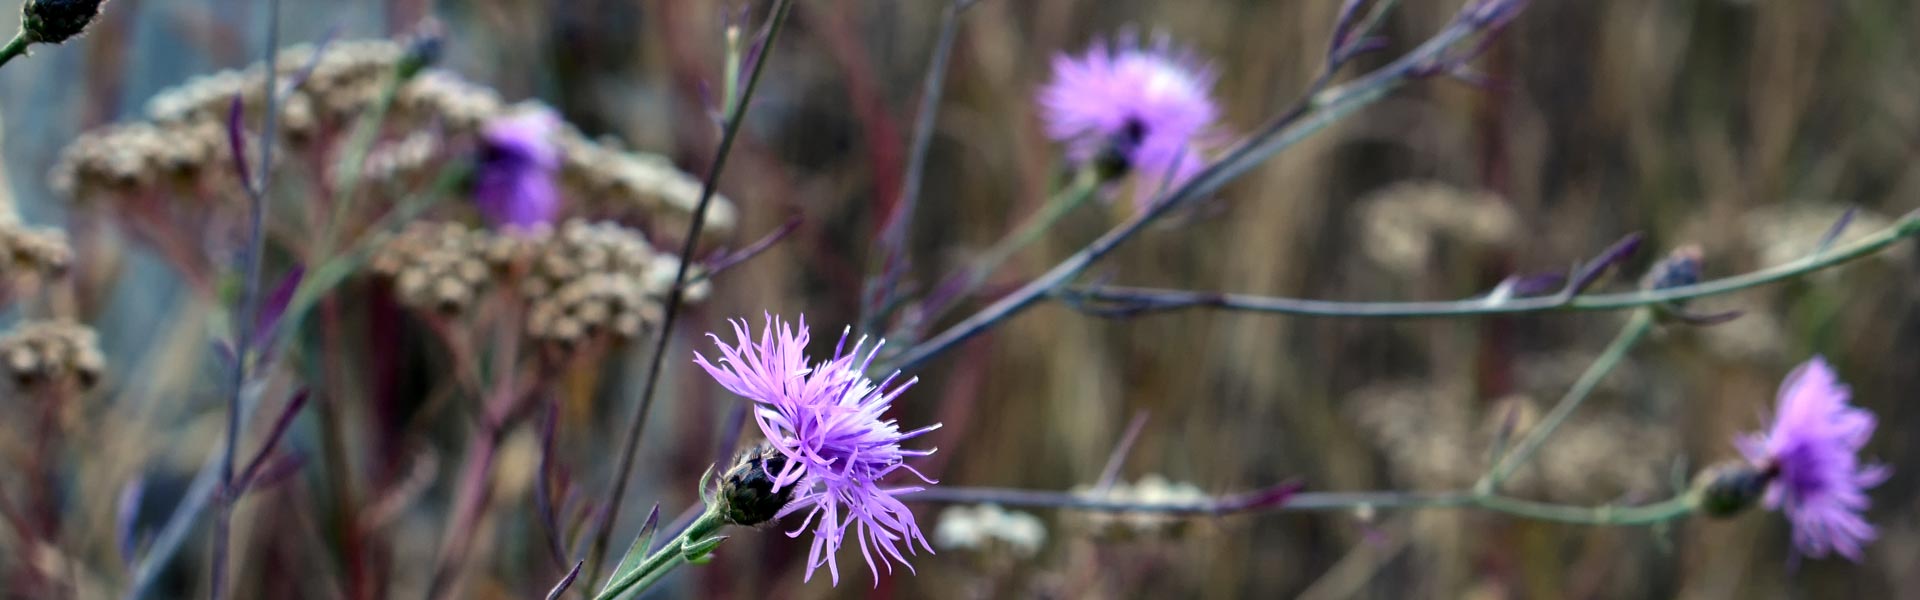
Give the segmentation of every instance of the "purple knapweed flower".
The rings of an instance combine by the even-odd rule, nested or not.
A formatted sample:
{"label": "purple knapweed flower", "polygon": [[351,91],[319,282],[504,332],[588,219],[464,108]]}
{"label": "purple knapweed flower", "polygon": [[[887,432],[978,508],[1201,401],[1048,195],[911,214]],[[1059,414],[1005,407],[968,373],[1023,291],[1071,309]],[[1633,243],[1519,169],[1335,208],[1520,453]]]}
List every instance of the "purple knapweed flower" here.
{"label": "purple knapweed flower", "polygon": [[485,126],[481,136],[481,149],[474,190],[477,206],[489,223],[495,227],[529,228],[554,222],[561,203],[554,175],[560,165],[559,151],[551,139],[559,126],[558,119],[546,110],[520,112],[493,120]]}
{"label": "purple knapweed flower", "polygon": [[882,417],[892,401],[918,378],[890,387],[898,373],[876,384],[864,373],[884,341],[862,353],[864,337],[848,350],[845,331],[831,358],[811,365],[804,353],[810,334],[803,317],[796,328],[770,314],[757,342],[743,320],[732,321],[738,345],[730,346],[711,333],[721,353],[717,366],[697,353],[695,361],[727,389],[756,403],[754,419],[771,446],[786,458],[777,469],[767,468],[776,493],[792,485],[794,500],[780,515],[810,509],[802,525],[787,535],[794,538],[814,524],[806,581],[824,564],[838,584],[836,553],[851,528],[877,583],[879,565],[890,570],[894,561],[912,570],[898,546],[917,554],[914,544],[933,552],[908,509],[896,496],[923,489],[919,487],[884,488],[879,480],[902,468],[929,484],[935,483],[904,463],[905,458],[930,455],[934,450],[903,450],[900,443],[938,428],[938,424],[902,433],[894,420]]}
{"label": "purple knapweed flower", "polygon": [[1862,465],[1857,455],[1875,429],[1876,419],[1869,411],[1849,405],[1850,392],[1823,358],[1816,356],[1790,373],[1779,390],[1777,413],[1768,431],[1741,436],[1736,443],[1743,455],[1768,478],[1764,499],[1766,507],[1784,512],[1792,524],[1794,545],[1809,556],[1821,557],[1832,551],[1857,562],[1861,559],[1862,545],[1876,537],[1875,528],[1861,516],[1870,503],[1864,491],[1881,483],[1890,475],[1885,465]]}
{"label": "purple knapweed flower", "polygon": [[1115,45],[1096,40],[1082,58],[1058,54],[1053,61],[1053,78],[1038,96],[1048,136],[1067,144],[1068,158],[1082,164],[1095,163],[1113,177],[1125,172],[1137,173],[1135,202],[1143,208],[1162,187],[1182,184],[1200,171],[1218,111],[1209,93],[1217,74],[1186,50],[1175,47],[1165,35],[1156,36],[1151,47],[1141,47],[1136,37],[1124,34]]}

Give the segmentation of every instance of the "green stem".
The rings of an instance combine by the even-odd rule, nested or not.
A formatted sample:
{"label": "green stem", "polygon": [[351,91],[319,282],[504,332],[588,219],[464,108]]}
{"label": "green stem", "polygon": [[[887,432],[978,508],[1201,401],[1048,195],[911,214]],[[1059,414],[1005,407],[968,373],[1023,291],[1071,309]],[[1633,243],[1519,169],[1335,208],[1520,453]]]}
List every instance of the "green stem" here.
{"label": "green stem", "polygon": [[396,67],[390,75],[375,102],[358,120],[349,138],[333,181],[333,209],[331,219],[324,226],[326,231],[320,240],[318,256],[325,258],[330,255],[356,196],[355,189],[360,183],[366,159],[377,139],[389,111],[401,87],[411,76],[403,67]]}
{"label": "green stem", "polygon": [[1493,495],[1475,496],[1473,505],[1483,509],[1537,520],[1596,526],[1627,526],[1656,524],[1678,519],[1691,514],[1695,507],[1695,498],[1690,494],[1682,494],[1654,504],[1635,506],[1615,506],[1581,507],[1542,503]]}
{"label": "green stem", "polygon": [[610,600],[621,597],[630,592],[637,594],[649,588],[688,560],[686,546],[705,541],[727,524],[719,512],[710,508],[676,537],[663,544],[660,549],[646,559],[639,567],[611,582],[595,596],[595,600]]}
{"label": "green stem", "polygon": [[389,213],[364,236],[349,244],[346,250],[330,257],[331,251],[316,255],[323,261],[310,269],[297,285],[282,319],[282,324],[276,331],[276,335],[290,335],[300,329],[305,317],[325,295],[355,273],[374,251],[375,234],[397,230],[449,196],[471,172],[471,164],[461,163],[445,167],[439,178],[430,188],[402,203],[399,208]]}
{"label": "green stem", "polygon": [[1575,506],[1545,503],[1490,494],[1470,493],[1414,494],[1392,493],[1327,493],[1323,494],[1299,494],[1277,510],[1348,510],[1361,507],[1410,510],[1425,509],[1472,508],[1537,520],[1596,526],[1626,526],[1655,524],[1685,517],[1694,510],[1696,502],[1692,494],[1682,494],[1653,504],[1634,506]]}
{"label": "green stem", "polygon": [[744,54],[742,40],[742,28],[736,25],[728,28],[726,32],[726,54],[723,66],[723,76],[720,114],[729,115],[733,114],[738,99],[740,76]]}
{"label": "green stem", "polygon": [[1106,314],[1128,316],[1193,308],[1206,308],[1315,317],[1354,318],[1429,318],[1570,311],[1609,311],[1639,308],[1732,293],[1792,279],[1873,255],[1903,240],[1920,234],[1920,213],[1912,214],[1889,227],[1842,247],[1817,253],[1799,260],[1727,278],[1658,290],[1567,296],[1557,295],[1494,300],[1484,297],[1453,301],[1413,302],[1348,302],[1135,287],[1099,286],[1063,289],[1056,295],[1074,308]]}
{"label": "green stem", "polygon": [[1003,237],[932,296],[932,309],[925,319],[936,320],[963,300],[974,295],[1002,265],[1021,250],[1038,240],[1064,217],[1079,208],[1096,195],[1100,185],[1100,178],[1094,169],[1081,169],[1066,187],[1053,194],[1040,209],[1031,215],[1014,230]]}
{"label": "green stem", "polygon": [[1020,250],[1037,240],[1063,218],[1092,198],[1099,185],[1099,177],[1093,169],[1083,169],[1075,177],[1068,187],[1051,197],[1041,209],[1025,221],[1015,230],[1003,238],[987,251],[974,266],[973,275],[976,281],[983,281]]}
{"label": "green stem", "polygon": [[905,501],[965,504],[993,504],[1012,507],[1038,507],[1095,512],[1138,513],[1215,517],[1237,514],[1294,512],[1334,512],[1361,509],[1392,510],[1475,509],[1544,521],[1601,526],[1646,525],[1674,520],[1690,515],[1698,501],[1690,491],[1654,504],[1635,506],[1576,506],[1553,504],[1469,491],[1437,492],[1310,492],[1291,494],[1275,504],[1236,503],[1231,495],[1195,502],[1134,502],[1095,497],[1077,493],[995,488],[936,487],[901,496]]}
{"label": "green stem", "polygon": [[4,47],[0,47],[0,66],[3,66],[15,58],[26,55],[32,42],[23,30],[17,33]]}
{"label": "green stem", "polygon": [[1584,401],[1598,385],[1600,381],[1624,359],[1635,344],[1651,331],[1654,321],[1652,309],[1643,308],[1636,311],[1621,331],[1597,359],[1588,368],[1543,420],[1537,425],[1476,484],[1476,491],[1486,495],[1496,491],[1514,471],[1523,466]]}
{"label": "green stem", "polygon": [[761,42],[763,48],[747,69],[746,79],[732,110],[723,121],[720,138],[712,161],[702,182],[700,195],[679,252],[680,261],[665,301],[661,317],[654,331],[654,345],[640,392],[625,430],[614,469],[612,486],[606,491],[605,513],[594,520],[591,530],[587,567],[588,581],[597,581],[599,567],[605,554],[611,529],[618,519],[627,485],[665,363],[673,326],[680,312],[702,230],[731,150],[742,130],[742,125],[766,66],[786,25],[796,0],[777,0]]}

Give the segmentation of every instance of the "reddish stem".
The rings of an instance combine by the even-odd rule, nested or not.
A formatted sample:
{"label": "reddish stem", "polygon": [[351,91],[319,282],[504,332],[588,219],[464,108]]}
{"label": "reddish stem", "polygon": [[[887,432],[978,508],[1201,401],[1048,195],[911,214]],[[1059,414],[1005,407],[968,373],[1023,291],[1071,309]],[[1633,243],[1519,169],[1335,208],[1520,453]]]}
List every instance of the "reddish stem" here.
{"label": "reddish stem", "polygon": [[453,512],[441,548],[429,593],[430,598],[453,597],[452,577],[465,560],[474,532],[490,498],[488,491],[491,469],[501,436],[497,421],[489,417],[469,443],[466,463],[459,480]]}
{"label": "reddish stem", "polygon": [[453,597],[455,575],[467,557],[467,550],[489,503],[491,469],[503,434],[525,411],[525,399],[533,397],[532,390],[536,384],[522,390],[516,381],[520,325],[518,304],[509,298],[497,316],[494,340],[493,369],[497,376],[482,413],[478,431],[468,444],[467,461],[456,488],[455,504],[439,554],[428,594],[429,598]]}
{"label": "reddish stem", "polygon": [[[341,420],[344,407],[339,401],[350,395],[333,391],[320,396],[316,408],[320,415],[326,466],[325,475],[334,494],[334,508],[332,519],[340,536],[340,560],[344,567],[347,598],[356,599],[373,597],[373,583],[367,577],[364,532],[360,526],[360,517]],[[344,324],[339,305],[333,297],[322,301],[320,308],[325,334],[322,339],[332,347],[324,352],[329,382],[343,383],[348,381],[342,360],[349,355],[343,331]]]}
{"label": "reddish stem", "polygon": [[58,382],[47,382],[55,388],[40,394],[41,414],[33,455],[32,498],[29,510],[38,527],[37,533],[47,544],[54,544],[58,541],[60,512],[56,491],[58,476],[58,448],[61,442],[60,421],[60,412],[66,398],[58,389]]}

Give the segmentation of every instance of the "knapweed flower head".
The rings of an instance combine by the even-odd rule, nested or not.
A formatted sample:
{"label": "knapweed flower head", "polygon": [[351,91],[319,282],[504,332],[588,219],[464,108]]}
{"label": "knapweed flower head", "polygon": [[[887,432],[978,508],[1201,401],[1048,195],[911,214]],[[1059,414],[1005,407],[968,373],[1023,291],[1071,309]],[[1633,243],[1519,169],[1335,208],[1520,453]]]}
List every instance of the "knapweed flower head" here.
{"label": "knapweed flower head", "polygon": [[900,443],[938,428],[939,424],[905,432],[884,415],[891,402],[918,379],[894,385],[897,372],[876,384],[864,373],[884,342],[866,348],[864,337],[847,349],[845,331],[830,358],[810,364],[805,352],[810,333],[803,317],[796,327],[771,314],[756,340],[745,321],[732,321],[737,344],[729,345],[711,333],[721,353],[717,364],[696,353],[695,361],[728,390],[755,402],[754,419],[769,443],[785,459],[762,461],[776,493],[793,488],[793,500],[780,515],[807,509],[806,519],[788,535],[796,538],[810,527],[814,529],[806,580],[823,564],[838,584],[837,552],[850,530],[878,583],[878,568],[897,562],[912,570],[900,548],[916,554],[915,545],[933,551],[907,507],[896,497],[922,487],[883,488],[880,481],[897,470],[906,470],[928,484],[934,483],[904,462],[906,458],[930,455],[934,450],[903,450]]}
{"label": "knapweed flower head", "polygon": [[1875,528],[1861,516],[1870,503],[1864,491],[1885,481],[1890,471],[1883,465],[1862,465],[1857,455],[1875,429],[1876,419],[1869,411],[1849,405],[1850,392],[1824,359],[1817,356],[1790,373],[1779,392],[1777,412],[1768,431],[1742,436],[1736,442],[1743,456],[1768,478],[1764,499],[1766,508],[1783,511],[1792,523],[1794,544],[1800,551],[1817,558],[1831,551],[1858,562],[1863,544],[1875,538]]}
{"label": "knapweed flower head", "polygon": [[499,117],[486,125],[481,135],[481,151],[474,189],[475,200],[484,217],[494,226],[525,229],[553,222],[560,207],[560,199],[554,173],[560,168],[560,152],[554,142],[554,136],[559,126],[558,118],[545,110],[532,110]]}
{"label": "knapweed flower head", "polygon": [[1053,60],[1053,77],[1038,97],[1049,136],[1066,144],[1070,160],[1102,169],[1104,178],[1131,172],[1142,176],[1136,179],[1136,205],[1145,205],[1162,188],[1181,184],[1196,174],[1203,167],[1210,133],[1219,112],[1209,93],[1217,75],[1187,51],[1176,47],[1165,35],[1154,36],[1151,46],[1142,46],[1138,37],[1124,33],[1117,42],[1095,41],[1083,56],[1058,55]]}

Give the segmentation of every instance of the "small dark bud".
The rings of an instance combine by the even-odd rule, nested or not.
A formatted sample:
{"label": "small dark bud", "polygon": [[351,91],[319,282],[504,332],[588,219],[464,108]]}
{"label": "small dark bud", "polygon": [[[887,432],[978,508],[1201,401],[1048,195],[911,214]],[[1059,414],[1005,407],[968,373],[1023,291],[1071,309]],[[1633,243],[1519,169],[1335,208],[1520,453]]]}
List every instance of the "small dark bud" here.
{"label": "small dark bud", "polygon": [[1144,141],[1147,134],[1146,125],[1141,119],[1133,118],[1125,122],[1120,130],[1108,140],[1106,145],[1092,160],[1092,166],[1101,181],[1112,181],[1120,179],[1132,171],[1132,156]]}
{"label": "small dark bud", "polygon": [[721,479],[717,500],[720,504],[721,514],[729,523],[746,526],[754,526],[771,520],[791,502],[796,484],[791,484],[775,492],[773,476],[781,471],[787,465],[787,458],[771,446],[762,445],[741,452]]}
{"label": "small dark bud", "polygon": [[23,4],[21,30],[28,43],[59,44],[80,34],[98,15],[105,0],[29,0]]}
{"label": "small dark bud", "polygon": [[1656,290],[1687,286],[1698,283],[1702,277],[1704,266],[1704,253],[1698,245],[1686,245],[1676,249],[1652,267],[1642,281],[1642,288],[1648,290]]}
{"label": "small dark bud", "polygon": [[[1703,272],[1703,252],[1699,246],[1690,244],[1675,249],[1666,257],[1655,263],[1641,280],[1641,288],[1646,291],[1655,291],[1692,285],[1700,282]],[[1653,306],[1659,315],[1667,319],[1687,320],[1686,301],[1677,300]]]}
{"label": "small dark bud", "polygon": [[1721,518],[1734,516],[1755,504],[1764,494],[1766,486],[1773,475],[1772,470],[1758,468],[1750,464],[1734,462],[1722,464],[1706,470],[1697,476],[1695,484],[1699,500],[1699,511],[1704,514]]}
{"label": "small dark bud", "polygon": [[444,30],[437,20],[428,20],[418,25],[405,41],[406,52],[396,67],[398,71],[397,76],[403,81],[408,80],[439,61],[444,51]]}

